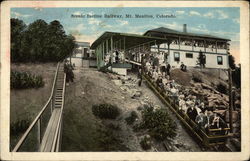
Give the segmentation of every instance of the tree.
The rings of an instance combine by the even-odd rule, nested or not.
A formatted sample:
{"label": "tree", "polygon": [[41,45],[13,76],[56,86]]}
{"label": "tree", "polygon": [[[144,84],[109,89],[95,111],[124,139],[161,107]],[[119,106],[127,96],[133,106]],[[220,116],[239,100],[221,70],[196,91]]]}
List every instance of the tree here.
{"label": "tree", "polygon": [[66,54],[65,52],[64,55],[65,57],[69,55],[70,55],[70,65],[71,63],[71,57],[75,48],[77,47],[77,44],[75,43],[75,39],[72,35],[68,35],[68,37],[67,35],[65,41],[66,47],[65,45],[66,51],[65,49]]}
{"label": "tree", "polygon": [[23,47],[25,51],[29,54],[29,58],[28,59],[33,62],[38,61],[45,61],[45,59],[44,54],[46,53],[45,50],[45,44],[47,40],[49,35],[47,35],[48,24],[43,20],[39,19],[29,25],[27,30],[25,33],[24,42]]}
{"label": "tree", "polygon": [[23,53],[21,51],[21,47],[23,35],[23,33],[26,27],[26,25],[23,21],[18,19],[12,18],[11,21],[11,61],[13,62],[17,62],[22,60],[23,58]]}
{"label": "tree", "polygon": [[236,67],[235,62],[235,58],[231,55],[230,54],[231,53],[227,53],[229,54],[229,67],[232,69],[235,69]]}
{"label": "tree", "polygon": [[197,59],[197,65],[201,66],[199,67],[201,68],[205,68],[206,61],[206,57],[205,54],[201,51],[200,50],[199,55]]}
{"label": "tree", "polygon": [[12,53],[11,62],[46,62],[50,61],[51,62],[60,61],[71,55],[75,47],[75,38],[71,35],[66,35],[62,25],[57,20],[53,21],[48,24],[43,20],[39,19],[35,21],[26,27],[22,20],[15,19],[11,19],[11,55]]}
{"label": "tree", "polygon": [[241,88],[241,66],[240,63],[238,68],[236,65],[235,70],[232,71],[232,80],[234,84],[237,88]]}

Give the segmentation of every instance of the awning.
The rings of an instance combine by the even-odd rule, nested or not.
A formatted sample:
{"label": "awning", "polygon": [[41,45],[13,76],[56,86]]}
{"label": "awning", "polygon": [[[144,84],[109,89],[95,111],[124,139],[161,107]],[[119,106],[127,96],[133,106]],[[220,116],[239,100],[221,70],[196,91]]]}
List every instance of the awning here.
{"label": "awning", "polygon": [[[92,43],[91,48],[92,49],[96,49],[98,45],[102,43],[102,42],[108,40],[106,39],[111,39],[112,36],[113,42],[120,40],[124,41],[123,42],[122,46],[126,45],[125,46],[125,50],[126,49],[136,46],[148,43],[151,45],[158,44],[156,45],[161,44],[167,42],[167,40],[163,38],[153,37],[140,35],[138,34],[123,33],[109,32],[105,32],[96,40]],[[125,44],[124,42],[125,39]]]}

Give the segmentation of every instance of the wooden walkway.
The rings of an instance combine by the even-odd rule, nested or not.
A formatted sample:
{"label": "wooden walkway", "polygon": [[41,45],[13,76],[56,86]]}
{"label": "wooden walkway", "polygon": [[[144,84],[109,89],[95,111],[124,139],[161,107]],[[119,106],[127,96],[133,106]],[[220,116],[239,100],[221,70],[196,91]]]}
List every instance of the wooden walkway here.
{"label": "wooden walkway", "polygon": [[54,109],[51,116],[47,127],[41,144],[40,151],[44,152],[48,152],[53,151],[53,143],[56,136],[57,129],[59,128],[62,115],[63,104],[64,86],[65,75],[64,74],[64,67],[62,64],[59,68],[58,72],[57,79],[55,87],[54,100]]}

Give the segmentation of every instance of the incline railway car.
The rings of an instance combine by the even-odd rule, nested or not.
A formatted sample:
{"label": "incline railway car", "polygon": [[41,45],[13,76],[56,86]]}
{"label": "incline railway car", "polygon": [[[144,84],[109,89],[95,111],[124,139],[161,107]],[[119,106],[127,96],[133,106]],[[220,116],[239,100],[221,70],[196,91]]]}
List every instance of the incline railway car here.
{"label": "incline railway car", "polygon": [[229,137],[228,133],[229,129],[226,125],[224,128],[214,129],[206,129],[199,128],[199,126],[194,121],[190,119],[188,115],[181,111],[175,101],[171,99],[168,95],[167,96],[163,90],[164,89],[159,88],[155,82],[151,80],[151,79],[148,75],[143,75],[143,77],[146,81],[148,86],[152,89],[163,102],[163,103],[167,106],[175,113],[178,118],[183,124],[192,136],[195,136],[196,140],[203,145],[208,148],[212,148],[216,145],[224,145],[226,142],[228,137]]}

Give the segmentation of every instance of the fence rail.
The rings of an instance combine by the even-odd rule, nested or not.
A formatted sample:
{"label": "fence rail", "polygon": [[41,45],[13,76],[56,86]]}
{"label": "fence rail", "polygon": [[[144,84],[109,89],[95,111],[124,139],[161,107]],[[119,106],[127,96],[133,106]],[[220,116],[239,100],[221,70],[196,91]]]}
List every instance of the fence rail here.
{"label": "fence rail", "polygon": [[[38,147],[31,147],[32,150],[35,151],[40,151],[41,142],[42,142],[43,133],[42,131],[44,130],[42,124],[46,121],[44,121],[46,116],[47,118],[48,116],[47,115],[45,116],[46,112],[46,110],[49,110],[48,108],[50,108],[50,117],[51,116],[54,109],[54,96],[57,80],[60,63],[58,63],[57,66],[54,78],[51,92],[50,96],[48,100],[36,117],[34,120],[22,136],[12,151],[13,152],[17,152],[22,150],[22,146],[24,146],[25,141],[29,138],[32,138],[31,141],[32,140],[36,140],[36,146]],[[54,139],[61,135],[60,129],[62,122],[62,111],[61,109],[59,125],[57,127],[57,134]],[[31,134],[36,128],[34,127],[37,127],[36,138],[38,139],[35,139],[31,137],[35,137],[33,133],[33,135]],[[64,75],[64,80],[63,97],[64,99],[65,85],[65,73]],[[44,128],[46,129],[47,127],[45,124]],[[56,145],[54,148],[55,151],[56,147],[58,149]],[[33,145],[29,145],[28,148],[31,148],[29,147]],[[30,151],[26,149],[25,151]],[[28,143],[31,144],[32,144],[33,143]],[[59,132],[59,136],[58,134]]]}

